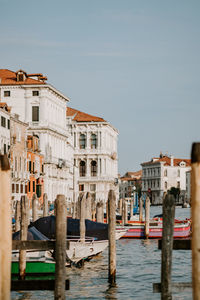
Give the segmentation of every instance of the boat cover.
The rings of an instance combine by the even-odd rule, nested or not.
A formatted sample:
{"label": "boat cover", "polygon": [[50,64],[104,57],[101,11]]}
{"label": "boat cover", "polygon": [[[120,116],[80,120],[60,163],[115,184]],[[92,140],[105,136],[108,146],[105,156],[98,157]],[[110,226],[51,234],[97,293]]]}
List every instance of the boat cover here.
{"label": "boat cover", "polygon": [[[39,231],[33,226],[31,227],[29,227],[28,230],[27,236],[27,240],[49,240],[48,238]],[[12,238],[14,240],[20,240],[20,231],[13,233]]]}
{"label": "boat cover", "polygon": [[[44,217],[40,218],[34,222],[29,225],[29,228],[33,226],[38,230],[44,235],[50,239],[55,239],[55,227],[56,217],[54,216],[46,216],[48,217]],[[86,234],[85,232],[86,237],[91,237],[95,238],[99,240],[107,240],[108,238],[108,224],[107,224],[96,222],[87,219],[85,220],[86,230]],[[79,228],[80,220],[78,219],[67,218],[67,237],[69,240],[73,236],[79,237],[80,236],[80,232]]]}

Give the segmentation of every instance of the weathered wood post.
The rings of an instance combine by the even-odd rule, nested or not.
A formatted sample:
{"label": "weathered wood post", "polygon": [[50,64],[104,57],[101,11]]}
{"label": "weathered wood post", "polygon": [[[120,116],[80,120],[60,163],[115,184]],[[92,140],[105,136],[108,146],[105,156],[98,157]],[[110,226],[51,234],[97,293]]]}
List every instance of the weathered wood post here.
{"label": "weathered wood post", "polygon": [[38,218],[38,202],[37,195],[35,194],[33,194],[32,201],[32,220],[33,222],[37,220]]}
{"label": "weathered wood post", "polygon": [[78,199],[76,203],[76,219],[80,219],[80,211],[81,201],[80,203],[82,196],[82,192],[80,195],[79,193]]}
{"label": "weathered wood post", "polygon": [[116,281],[116,235],[116,198],[115,194],[113,190],[110,190],[108,196],[108,226],[109,246],[109,275],[108,282],[112,285],[114,285]]}
{"label": "weathered wood post", "polygon": [[43,198],[43,217],[49,216],[48,215],[48,198],[46,193],[44,193]]}
{"label": "weathered wood post", "polygon": [[150,213],[150,198],[148,197],[146,197],[145,206],[145,236],[147,240],[149,236],[149,229]]}
{"label": "weathered wood post", "polygon": [[124,198],[123,200],[123,204],[122,217],[122,224],[124,225],[128,223],[128,219],[127,206],[127,202]]}
{"label": "weathered wood post", "polygon": [[91,195],[88,191],[86,197],[86,217],[84,218],[91,220],[92,219],[91,204]]}
{"label": "weathered wood post", "polygon": [[97,203],[96,210],[96,221],[99,222],[103,222],[103,202],[101,201]]}
{"label": "weathered wood post", "polygon": [[108,218],[109,220],[108,211],[108,199],[106,202],[106,222],[108,225]]}
{"label": "weathered wood post", "polygon": [[171,290],[171,272],[172,260],[173,238],[174,227],[175,205],[175,200],[173,195],[167,194],[164,199],[163,202],[163,222],[162,243],[162,253],[161,274],[161,299],[164,300],[168,300],[172,299]]}
{"label": "weathered wood post", "polygon": [[142,197],[140,197],[139,202],[139,221],[142,222],[143,220],[143,201]]}
{"label": "weathered wood post", "polygon": [[55,274],[55,284],[54,299],[57,300],[64,300],[65,298],[65,286],[66,272],[65,268],[66,258],[66,243],[67,223],[65,204],[66,206],[66,200],[64,195],[57,195],[57,197],[55,201],[56,211],[56,236],[55,257],[56,261]]}
{"label": "weathered wood post", "polygon": [[135,199],[131,198],[130,209],[130,218],[134,217],[133,216],[133,204],[134,200]]}
{"label": "weathered wood post", "polygon": [[86,200],[86,196],[87,195],[83,194],[80,199],[80,238],[81,242],[85,242],[85,216]]}
{"label": "weathered wood post", "polygon": [[16,202],[15,213],[15,232],[19,231],[20,229],[20,216],[21,218],[20,213],[20,201],[18,201]]}
{"label": "weathered wood post", "polygon": [[[20,240],[23,241],[27,240],[28,222],[28,213],[29,207],[28,200],[26,196],[21,196],[20,206],[21,210],[21,214],[20,231]],[[26,259],[26,250],[20,250],[19,255],[19,269],[20,275],[19,273],[20,279],[24,280],[25,279]]]}
{"label": "weathered wood post", "polygon": [[122,217],[123,205],[123,199],[120,199],[119,202],[119,213]]}
{"label": "weathered wood post", "polygon": [[199,237],[200,229],[200,174],[200,143],[193,143],[192,147],[191,156],[191,197],[192,201],[191,202],[191,206],[192,228],[192,277],[193,295],[193,299],[195,300],[199,300],[200,298],[200,235]]}
{"label": "weathered wood post", "polygon": [[0,299],[5,300],[10,300],[10,296],[11,268],[11,260],[12,242],[12,238],[11,205],[11,191],[10,189],[11,185],[11,181],[10,168],[8,159],[6,155],[0,155],[0,229],[1,227],[0,236]]}
{"label": "weathered wood post", "polygon": [[92,220],[95,221],[96,215],[96,203],[95,199],[92,199],[92,205],[91,203],[92,211]]}
{"label": "weathered wood post", "polygon": [[74,220],[76,217],[76,203],[74,200],[73,204],[73,208],[72,217]]}

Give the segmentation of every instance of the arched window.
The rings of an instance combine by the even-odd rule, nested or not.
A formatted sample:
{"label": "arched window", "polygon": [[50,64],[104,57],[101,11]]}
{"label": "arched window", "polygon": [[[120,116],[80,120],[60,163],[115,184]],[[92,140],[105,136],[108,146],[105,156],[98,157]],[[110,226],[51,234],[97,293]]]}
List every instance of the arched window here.
{"label": "arched window", "polygon": [[80,173],[80,177],[85,177],[86,175],[86,165],[85,161],[80,161],[79,172]]}
{"label": "arched window", "polygon": [[92,162],[91,160],[91,176],[97,176],[97,162],[93,160]]}
{"label": "arched window", "polygon": [[85,134],[80,134],[79,145],[80,145],[80,149],[85,149],[86,147],[86,138]]}
{"label": "arched window", "polygon": [[95,134],[91,134],[91,149],[96,149],[97,147],[97,135]]}

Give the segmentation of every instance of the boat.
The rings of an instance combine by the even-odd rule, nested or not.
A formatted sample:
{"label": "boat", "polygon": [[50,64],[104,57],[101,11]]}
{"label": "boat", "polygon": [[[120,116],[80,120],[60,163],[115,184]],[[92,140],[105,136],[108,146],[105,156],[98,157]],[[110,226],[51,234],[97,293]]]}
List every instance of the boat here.
{"label": "boat", "polygon": [[[129,223],[124,226],[127,230],[125,234],[121,237],[124,238],[145,238],[145,224],[144,222],[134,221],[136,222]],[[176,238],[186,238],[190,236],[191,232],[191,224],[190,220],[184,220],[182,221],[176,220],[174,224],[174,232],[173,237]],[[148,238],[158,238],[156,239],[162,238],[162,230],[163,232],[162,220],[152,220],[149,225],[149,234]],[[124,227],[118,226],[118,228],[122,228]]]}

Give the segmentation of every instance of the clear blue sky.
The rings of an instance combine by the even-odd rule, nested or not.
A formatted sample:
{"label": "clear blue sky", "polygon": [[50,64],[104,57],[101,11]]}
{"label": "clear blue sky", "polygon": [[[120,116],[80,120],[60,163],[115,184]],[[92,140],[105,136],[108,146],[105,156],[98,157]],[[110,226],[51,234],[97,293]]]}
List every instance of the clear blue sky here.
{"label": "clear blue sky", "polygon": [[54,0],[16,1],[0,0],[0,68],[7,68],[15,71],[21,68],[29,73],[40,72],[48,77],[48,82],[68,96],[71,100],[70,106],[104,118],[114,125],[119,131],[119,173],[123,173],[140,169],[140,163],[148,160],[157,155],[162,151],[177,157],[190,158],[191,142],[200,140],[200,0],[186,0],[136,0]]}

